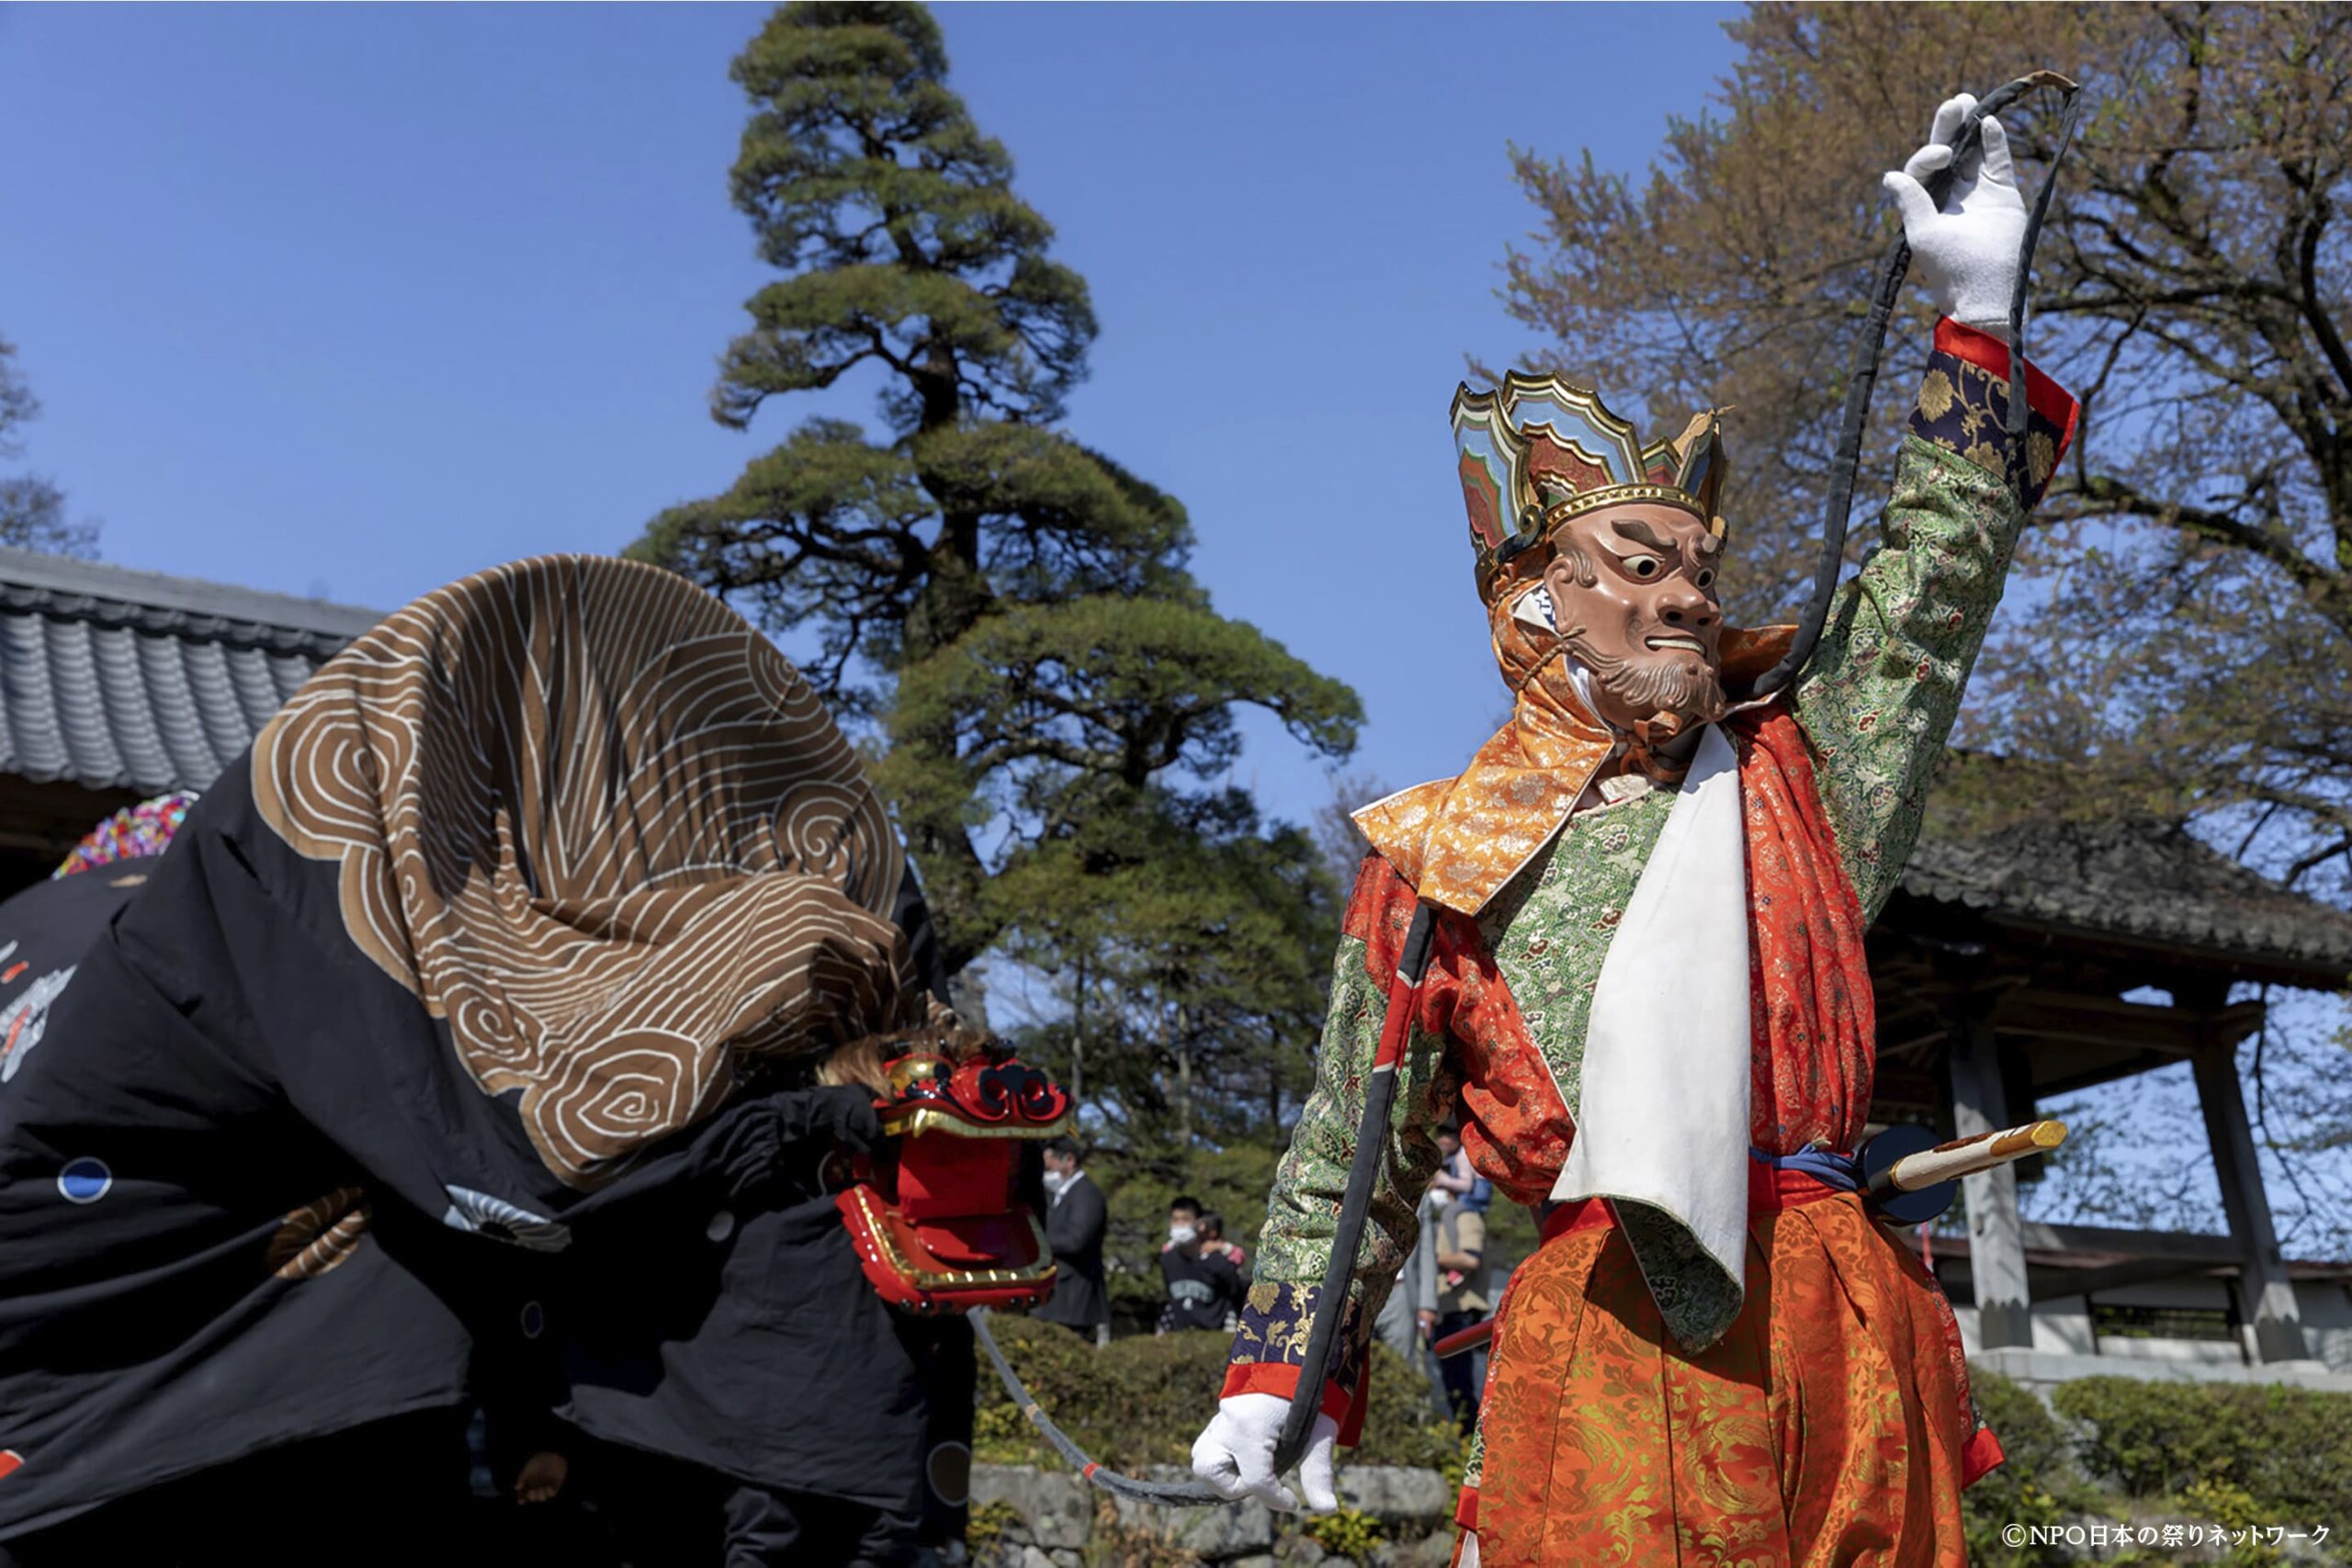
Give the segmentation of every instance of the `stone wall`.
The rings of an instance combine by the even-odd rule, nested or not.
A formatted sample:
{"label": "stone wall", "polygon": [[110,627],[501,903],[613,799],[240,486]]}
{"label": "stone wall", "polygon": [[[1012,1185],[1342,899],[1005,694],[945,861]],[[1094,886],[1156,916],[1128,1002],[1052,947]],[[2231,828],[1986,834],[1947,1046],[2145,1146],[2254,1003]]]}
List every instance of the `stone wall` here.
{"label": "stone wall", "polygon": [[[1312,1517],[1277,1515],[1257,1501],[1210,1507],[1173,1508],[1115,1499],[1068,1471],[983,1464],[973,1467],[974,1561],[983,1568],[1104,1568],[1115,1564],[1216,1564],[1230,1568],[1275,1568],[1275,1564],[1362,1564],[1368,1568],[1442,1568],[1452,1556],[1453,1489],[1437,1471],[1373,1466],[1342,1466],[1338,1482],[1343,1512],[1319,1527]],[[1143,1479],[1186,1482],[1190,1472],[1172,1467],[1154,1467]],[[1309,1530],[1315,1529],[1342,1550],[1329,1549]]]}

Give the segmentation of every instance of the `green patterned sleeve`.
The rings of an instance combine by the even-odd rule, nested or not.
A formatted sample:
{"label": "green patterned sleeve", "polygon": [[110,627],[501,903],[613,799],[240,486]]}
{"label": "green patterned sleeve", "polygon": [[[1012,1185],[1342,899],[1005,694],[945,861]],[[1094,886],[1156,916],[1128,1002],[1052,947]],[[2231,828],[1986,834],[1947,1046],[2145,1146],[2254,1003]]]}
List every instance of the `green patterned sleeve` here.
{"label": "green patterned sleeve", "polygon": [[2038,372],[2030,372],[2029,450],[2011,453],[2007,430],[2007,349],[1996,341],[1946,321],[1901,452],[1879,547],[1841,591],[1817,651],[1792,695],[1793,710],[1815,752],[1820,795],[1866,919],[1874,919],[1896,886],[1917,838],[1928,784],[1956,717],[1967,680],[1990,627],[2021,527],[2073,430],[2074,400]]}
{"label": "green patterned sleeve", "polygon": [[[1377,1048],[1388,1017],[1387,985],[1414,904],[1412,893],[1384,860],[1367,857],[1336,957],[1330,1000],[1319,1048],[1316,1079],[1276,1172],[1257,1252],[1253,1281],[1233,1346],[1226,1391],[1293,1393],[1326,1276]],[[1340,1349],[1327,1392],[1327,1409],[1343,1405],[1359,1384],[1371,1326],[1418,1237],[1417,1205],[1439,1162],[1433,1134],[1453,1089],[1443,1040],[1415,1025],[1407,1043],[1369,1213],[1365,1237],[1350,1277]],[[1447,988],[1442,942],[1434,942],[1422,993],[1426,1001]]]}

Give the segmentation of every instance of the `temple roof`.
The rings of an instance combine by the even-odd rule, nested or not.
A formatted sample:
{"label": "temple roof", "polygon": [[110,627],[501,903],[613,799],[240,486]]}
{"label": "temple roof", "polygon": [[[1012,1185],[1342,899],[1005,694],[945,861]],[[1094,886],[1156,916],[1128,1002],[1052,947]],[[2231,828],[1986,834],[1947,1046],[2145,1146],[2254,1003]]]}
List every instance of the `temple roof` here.
{"label": "temple roof", "polygon": [[2030,818],[1988,832],[1961,834],[1931,818],[1900,884],[1902,896],[1950,909],[1966,909],[1994,924],[2147,948],[2249,979],[2331,989],[2352,984],[2352,916],[2250,871],[2199,840],[2184,825],[2138,814],[2095,821]]}
{"label": "temple roof", "polygon": [[263,723],[329,655],[381,618],[379,612],[0,547],[0,772],[40,783],[66,782],[98,790],[201,789],[250,743]]}

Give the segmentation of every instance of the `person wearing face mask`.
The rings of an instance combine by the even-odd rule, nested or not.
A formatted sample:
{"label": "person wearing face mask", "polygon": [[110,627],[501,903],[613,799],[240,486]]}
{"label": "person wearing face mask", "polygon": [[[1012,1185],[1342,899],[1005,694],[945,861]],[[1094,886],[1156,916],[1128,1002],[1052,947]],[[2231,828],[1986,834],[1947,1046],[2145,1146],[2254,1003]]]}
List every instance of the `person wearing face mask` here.
{"label": "person wearing face mask", "polygon": [[[1439,1126],[1457,1102],[1468,1165],[1513,1203],[1556,1203],[1496,1310],[1489,1375],[1457,1520],[1459,1565],[1681,1562],[1707,1542],[1757,1567],[1962,1568],[1961,1490],[2001,1459],[1974,1411],[1953,1314],[1931,1277],[1863,1208],[1856,1155],[1871,1102],[1875,1016],[1862,933],[1894,888],[2020,533],[2073,435],[2075,400],[2029,368],[2023,434],[2010,434],[2008,319],[2027,218],[1998,121],[1965,153],[1953,146],[1973,99],[1938,108],[1930,139],[1887,184],[1943,318],[1899,453],[1880,547],[1839,592],[1811,659],[1792,684],[1748,695],[1794,647],[1793,628],[1728,627],[1715,592],[1727,548],[1720,410],[1649,440],[1587,388],[1526,373],[1454,398],[1453,422],[1479,594],[1514,712],[1462,773],[1372,803],[1353,817],[1369,843],[1345,919],[1317,1073],[1270,1194],[1255,1275],[1216,1414],[1193,1448],[1193,1470],[1223,1495],[1296,1506],[1272,1460],[1295,1395],[1317,1409],[1298,1473],[1309,1506],[1335,1506],[1333,1452],[1362,1423],[1370,1327],[1418,1236],[1413,1199],[1440,1166]],[[1362,1246],[1341,1269],[1338,1354],[1323,1388],[1300,1388],[1373,1085],[1395,1075]],[[1473,1291],[1478,1254],[1456,1206],[1440,1224],[1439,1260]],[[1366,610],[1403,636],[1428,614],[1409,602]],[[1398,976],[1414,930],[1429,939],[1419,982]],[[1920,182],[1952,170],[1940,207]]]}
{"label": "person wearing face mask", "polygon": [[1057,1269],[1053,1296],[1032,1315],[1064,1325],[1099,1343],[1108,1342],[1109,1314],[1102,1248],[1108,1213],[1102,1190],[1080,1168],[1077,1143],[1065,1134],[1044,1145],[1045,1183],[1049,1197],[1045,1226]]}
{"label": "person wearing face mask", "polygon": [[1229,1327],[1243,1301],[1240,1275],[1222,1245],[1222,1216],[1204,1212],[1194,1223],[1172,1225],[1170,1244],[1161,1252],[1159,1261],[1168,1296],[1156,1328],[1159,1334],[1188,1328],[1222,1330]]}
{"label": "person wearing face mask", "polygon": [[1165,1253],[1181,1244],[1185,1239],[1180,1233],[1188,1229],[1197,1231],[1204,1216],[1217,1222],[1216,1237],[1200,1235],[1205,1249],[1225,1257],[1237,1271],[1246,1276],[1248,1269],[1248,1254],[1242,1247],[1223,1237],[1221,1220],[1205,1211],[1198,1199],[1186,1195],[1181,1195],[1170,1201],[1170,1233],[1160,1250]]}

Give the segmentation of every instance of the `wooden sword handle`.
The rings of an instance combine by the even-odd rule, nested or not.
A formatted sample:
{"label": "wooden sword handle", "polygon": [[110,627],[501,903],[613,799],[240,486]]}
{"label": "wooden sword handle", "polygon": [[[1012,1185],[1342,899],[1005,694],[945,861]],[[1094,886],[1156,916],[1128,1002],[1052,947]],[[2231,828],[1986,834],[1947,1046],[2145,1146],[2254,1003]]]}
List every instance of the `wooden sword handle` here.
{"label": "wooden sword handle", "polygon": [[1900,1191],[1913,1191],[1986,1170],[2031,1155],[2046,1153],[2062,1145],[2068,1133],[2064,1123],[2056,1120],[2042,1120],[2020,1126],[1951,1141],[1897,1160],[1888,1171],[1888,1184]]}

